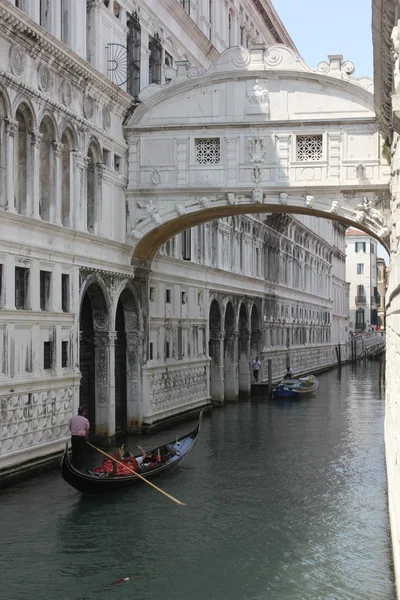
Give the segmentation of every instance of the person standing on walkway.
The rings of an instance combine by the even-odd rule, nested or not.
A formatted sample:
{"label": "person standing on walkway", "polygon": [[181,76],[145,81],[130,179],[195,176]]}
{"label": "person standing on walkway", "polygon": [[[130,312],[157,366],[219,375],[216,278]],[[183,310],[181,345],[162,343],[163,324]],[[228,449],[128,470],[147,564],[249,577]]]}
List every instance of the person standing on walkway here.
{"label": "person standing on walkway", "polygon": [[259,379],[259,371],[261,367],[261,363],[259,360],[258,355],[252,362],[253,372],[254,378],[257,383]]}
{"label": "person standing on walkway", "polygon": [[70,425],[72,454],[73,463],[76,469],[80,469],[82,464],[83,458],[86,448],[86,442],[88,437],[90,426],[88,419],[85,416],[85,412],[83,408],[79,406],[78,410],[78,414],[72,418]]}

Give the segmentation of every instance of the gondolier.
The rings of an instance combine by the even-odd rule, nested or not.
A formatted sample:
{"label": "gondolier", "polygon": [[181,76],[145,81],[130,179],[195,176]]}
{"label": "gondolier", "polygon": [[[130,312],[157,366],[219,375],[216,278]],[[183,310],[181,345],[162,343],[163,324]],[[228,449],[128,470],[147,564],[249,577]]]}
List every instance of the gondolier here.
{"label": "gondolier", "polygon": [[90,426],[89,420],[85,417],[85,412],[83,408],[79,406],[77,415],[73,417],[70,423],[72,455],[73,462],[76,469],[81,469],[83,458],[86,447],[86,441],[88,437]]}

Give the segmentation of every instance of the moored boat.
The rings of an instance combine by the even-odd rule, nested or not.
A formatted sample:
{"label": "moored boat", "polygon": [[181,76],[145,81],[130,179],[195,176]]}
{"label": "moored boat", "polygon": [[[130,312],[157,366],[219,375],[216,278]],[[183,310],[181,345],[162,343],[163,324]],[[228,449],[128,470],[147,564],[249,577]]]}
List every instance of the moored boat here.
{"label": "moored boat", "polygon": [[[82,493],[95,494],[110,492],[124,488],[140,482],[140,478],[133,474],[123,474],[115,476],[110,476],[99,466],[87,469],[81,471],[75,468],[70,459],[67,444],[62,458],[60,468],[63,479],[70,485]],[[147,454],[154,455],[168,454],[169,457],[161,461],[152,468],[147,470],[140,469],[139,473],[143,478],[148,479],[152,478],[161,473],[170,472],[183,462],[194,446],[197,440],[200,430],[203,412],[200,412],[199,421],[195,429],[190,433],[162,446],[159,446]],[[136,456],[135,458],[139,465],[142,463],[142,456]]]}
{"label": "moored boat", "polygon": [[292,398],[299,397],[311,394],[316,391],[319,385],[318,379],[313,374],[298,378],[284,378],[273,390],[273,394],[274,398]]}

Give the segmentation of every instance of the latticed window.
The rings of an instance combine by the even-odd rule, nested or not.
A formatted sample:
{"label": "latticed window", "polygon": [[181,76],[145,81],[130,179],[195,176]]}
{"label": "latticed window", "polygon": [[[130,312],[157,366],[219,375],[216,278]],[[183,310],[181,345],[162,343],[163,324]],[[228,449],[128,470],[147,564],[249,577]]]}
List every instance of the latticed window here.
{"label": "latticed window", "polygon": [[318,161],[322,159],[322,135],[318,135],[306,136],[300,135],[302,136],[297,136],[297,161]]}
{"label": "latticed window", "polygon": [[220,140],[221,139],[217,138],[207,139],[196,139],[196,160],[198,164],[215,164],[220,163]]}

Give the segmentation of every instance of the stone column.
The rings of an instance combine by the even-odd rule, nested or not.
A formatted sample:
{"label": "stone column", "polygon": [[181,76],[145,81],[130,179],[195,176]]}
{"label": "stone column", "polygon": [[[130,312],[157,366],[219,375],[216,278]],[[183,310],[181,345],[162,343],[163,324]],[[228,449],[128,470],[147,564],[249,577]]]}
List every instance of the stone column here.
{"label": "stone column", "polygon": [[129,432],[140,431],[143,421],[144,414],[142,376],[142,365],[143,349],[144,333],[136,330],[126,331],[127,357],[127,427]]}
{"label": "stone column", "polygon": [[210,371],[211,375],[210,380],[210,393],[212,401],[218,404],[223,404],[224,400],[224,341],[225,333],[222,331],[214,331],[210,330],[210,352],[211,362]]}
{"label": "stone column", "polygon": [[31,181],[31,186],[27,186],[27,215],[37,219],[40,218],[39,212],[40,190],[40,145],[43,135],[35,131],[29,132],[31,143],[30,169],[28,169],[28,182]]}
{"label": "stone column", "polygon": [[5,195],[3,206],[7,208],[9,212],[16,213],[14,181],[14,148],[15,134],[18,130],[18,121],[5,118],[6,144],[6,174],[5,181],[6,187],[4,191]]}
{"label": "stone column", "polygon": [[54,192],[53,201],[50,206],[50,221],[58,225],[62,225],[61,214],[62,183],[61,166],[61,159],[63,144],[53,141],[52,143],[54,151],[55,166],[54,171]]}
{"label": "stone column", "polygon": [[96,437],[102,438],[104,443],[108,444],[112,443],[115,435],[115,342],[117,335],[116,331],[108,331],[102,332],[96,331],[94,334],[96,387],[95,391],[96,403],[96,424],[95,431]]}
{"label": "stone column", "polygon": [[243,393],[250,393],[251,388],[251,384],[250,349],[250,333],[249,329],[240,329],[239,336],[239,391]]}
{"label": "stone column", "polygon": [[238,358],[238,343],[239,331],[225,332],[224,365],[225,387],[225,400],[236,400],[239,395],[239,381]]}
{"label": "stone column", "polygon": [[[96,188],[95,193],[95,201],[94,228],[94,233],[98,235],[104,234],[103,227],[103,218],[102,220],[103,212],[102,195],[103,181],[105,166],[103,163],[97,163],[95,170],[95,184]],[[112,229],[110,226],[109,236],[112,237],[111,233]],[[112,218],[112,210],[111,212],[111,220]]]}

